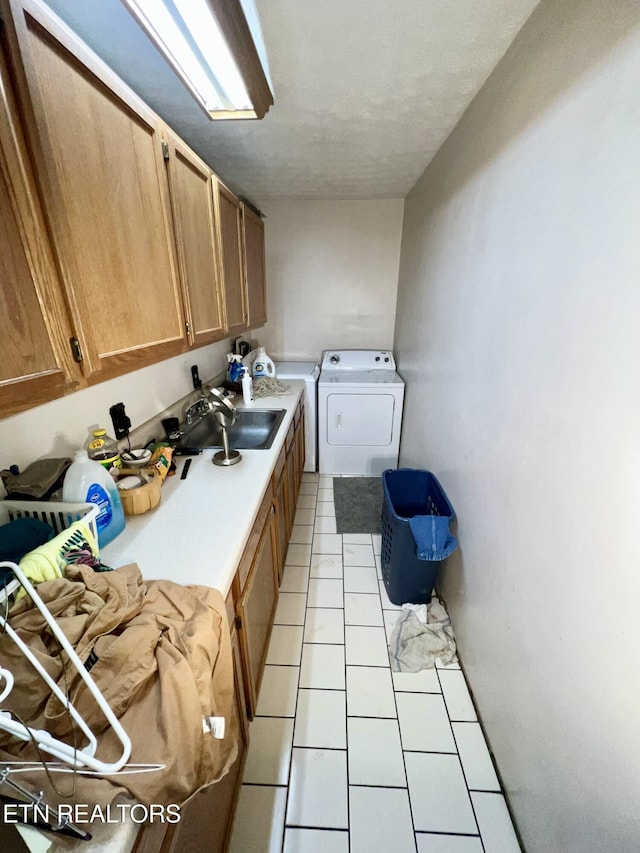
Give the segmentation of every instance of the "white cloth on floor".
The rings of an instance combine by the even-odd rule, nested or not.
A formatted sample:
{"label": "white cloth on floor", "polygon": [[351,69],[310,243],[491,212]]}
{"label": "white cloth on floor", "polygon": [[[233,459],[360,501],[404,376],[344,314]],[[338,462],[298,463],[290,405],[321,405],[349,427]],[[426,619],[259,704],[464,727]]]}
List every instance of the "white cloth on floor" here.
{"label": "white cloth on floor", "polygon": [[428,620],[428,609],[426,604],[416,604],[406,603],[402,607],[410,610],[414,612],[417,617],[422,624],[427,624]]}
{"label": "white cloth on floor", "polygon": [[389,644],[391,670],[399,672],[417,672],[421,670],[434,667],[438,657],[444,665],[456,661],[456,644],[448,613],[434,594],[429,605],[404,604],[393,630]]}

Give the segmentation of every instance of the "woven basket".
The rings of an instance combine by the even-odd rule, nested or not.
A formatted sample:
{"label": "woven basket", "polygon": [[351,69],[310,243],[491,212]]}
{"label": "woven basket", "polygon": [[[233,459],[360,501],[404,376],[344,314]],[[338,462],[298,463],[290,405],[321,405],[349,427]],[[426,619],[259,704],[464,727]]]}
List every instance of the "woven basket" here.
{"label": "woven basket", "polygon": [[130,475],[138,476],[142,473],[153,477],[149,482],[136,488],[127,490],[126,489],[118,490],[126,516],[131,516],[144,514],[157,506],[161,499],[161,488],[162,482],[159,472],[154,468],[132,468],[130,469],[120,469],[119,477]]}

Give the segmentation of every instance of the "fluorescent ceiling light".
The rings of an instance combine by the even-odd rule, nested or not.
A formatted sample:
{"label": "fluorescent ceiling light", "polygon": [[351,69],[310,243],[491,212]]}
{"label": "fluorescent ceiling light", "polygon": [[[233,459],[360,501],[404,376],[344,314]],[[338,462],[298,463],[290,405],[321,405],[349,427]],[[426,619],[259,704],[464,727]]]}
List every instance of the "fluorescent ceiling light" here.
{"label": "fluorescent ceiling light", "polygon": [[[273,102],[270,84],[261,59],[266,56],[255,8],[252,2],[248,3],[249,21],[244,13],[242,0],[122,0],[198,102],[211,118],[262,118]],[[242,68],[236,60],[237,56],[242,56]]]}

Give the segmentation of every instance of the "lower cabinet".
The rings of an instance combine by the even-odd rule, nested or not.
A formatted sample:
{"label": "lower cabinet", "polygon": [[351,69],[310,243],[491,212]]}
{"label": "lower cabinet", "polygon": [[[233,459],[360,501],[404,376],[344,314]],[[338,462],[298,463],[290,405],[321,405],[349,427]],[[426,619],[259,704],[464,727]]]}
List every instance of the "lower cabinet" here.
{"label": "lower cabinet", "polygon": [[259,692],[288,544],[294,517],[304,461],[304,410],[300,404],[262,500],[227,599],[227,611],[230,627],[234,664],[236,725],[239,733],[238,756],[229,773],[220,782],[197,793],[182,810],[182,818],[179,824],[165,826],[156,824],[144,826],[132,853],[223,853],[228,847],[249,739],[249,721],[255,716]]}
{"label": "lower cabinet", "polygon": [[295,427],[294,440],[294,449],[296,460],[296,482],[297,486],[296,491],[296,496],[299,491],[300,485],[302,478],[304,468],[305,456],[305,417],[304,408],[300,404],[299,417]]}
{"label": "lower cabinet", "polygon": [[[234,619],[230,620],[231,644],[233,657],[235,689],[234,719],[229,722],[230,727],[236,731],[238,739],[238,754],[234,763],[223,779],[219,782],[197,792],[181,810],[181,821],[176,824],[152,823],[142,827],[132,853],[201,853],[205,850],[209,853],[224,853],[229,843],[248,745],[248,720],[245,707],[245,693],[239,641]],[[231,591],[227,599],[227,610],[232,612],[234,608],[233,596]]]}
{"label": "lower cabinet", "polygon": [[243,747],[232,767],[221,781],[198,792],[192,798],[182,809],[180,822],[167,828],[163,838],[159,843],[157,837],[147,846],[138,846],[134,853],[204,853],[223,853],[227,849],[232,827],[236,801],[241,783],[245,754],[245,747]]}
{"label": "lower cabinet", "polygon": [[278,581],[278,586],[281,585],[289,537],[288,511],[289,505],[289,498],[285,448],[283,447],[272,478],[273,488],[273,504],[274,508],[277,546],[276,562]]}
{"label": "lower cabinet", "polygon": [[[276,558],[277,550],[275,530],[274,507],[270,506],[267,516],[244,588],[238,590],[238,597],[236,622],[241,651],[245,686],[247,712],[251,720],[255,714],[259,688],[278,596],[278,584]],[[269,502],[271,503],[271,489],[269,489]]]}
{"label": "lower cabinet", "polygon": [[286,509],[287,535],[287,542],[290,537],[294,521],[296,506],[297,495],[296,480],[296,469],[294,437],[295,433],[294,423],[292,421],[286,439],[286,471],[288,500]]}
{"label": "lower cabinet", "polygon": [[304,447],[304,410],[301,402],[297,410],[287,438],[288,449],[287,454],[287,463],[289,471],[289,491],[291,498],[291,518],[293,523],[303,470],[305,454]]}

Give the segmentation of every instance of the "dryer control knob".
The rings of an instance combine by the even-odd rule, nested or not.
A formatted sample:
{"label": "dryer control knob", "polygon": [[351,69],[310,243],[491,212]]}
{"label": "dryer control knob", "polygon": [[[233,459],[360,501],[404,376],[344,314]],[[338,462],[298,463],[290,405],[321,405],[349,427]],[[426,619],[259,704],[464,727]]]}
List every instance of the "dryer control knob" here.
{"label": "dryer control knob", "polygon": [[334,364],[338,364],[340,361],[340,356],[336,354],[334,354],[330,356],[330,363]]}

